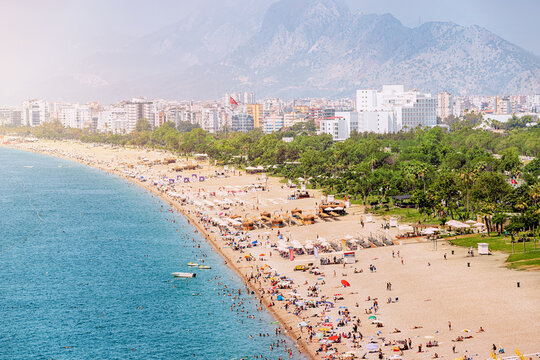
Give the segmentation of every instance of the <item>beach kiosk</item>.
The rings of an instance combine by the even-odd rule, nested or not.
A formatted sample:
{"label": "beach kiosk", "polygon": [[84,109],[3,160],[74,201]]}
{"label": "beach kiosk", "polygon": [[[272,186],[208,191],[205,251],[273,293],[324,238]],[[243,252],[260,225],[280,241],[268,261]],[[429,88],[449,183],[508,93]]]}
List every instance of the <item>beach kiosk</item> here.
{"label": "beach kiosk", "polygon": [[373,222],[372,214],[370,213],[366,214],[365,215],[365,221],[366,223],[370,223]]}
{"label": "beach kiosk", "polygon": [[396,217],[392,217],[389,219],[389,223],[390,227],[397,227],[398,225],[398,219]]}
{"label": "beach kiosk", "polygon": [[353,264],[356,262],[355,257],[355,253],[354,251],[350,251],[348,252],[344,252],[344,260],[346,264]]}
{"label": "beach kiosk", "polygon": [[478,243],[478,254],[481,255],[489,255],[489,250],[488,243]]}

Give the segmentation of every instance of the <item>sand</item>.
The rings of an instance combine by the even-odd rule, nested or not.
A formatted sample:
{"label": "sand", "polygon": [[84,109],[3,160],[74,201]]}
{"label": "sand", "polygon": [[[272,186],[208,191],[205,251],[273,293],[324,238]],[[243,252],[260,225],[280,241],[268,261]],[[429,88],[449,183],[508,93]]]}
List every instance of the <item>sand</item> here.
{"label": "sand", "polygon": [[[385,358],[401,354],[403,359],[425,359],[437,356],[451,360],[465,355],[477,359],[489,359],[492,343],[507,353],[499,356],[512,356],[516,348],[526,354],[540,351],[538,336],[540,328],[540,272],[507,270],[504,266],[505,254],[468,257],[467,249],[452,246],[442,240],[437,247],[425,239],[395,241],[398,245],[356,250],[356,264],[320,265],[313,255],[295,256],[294,261],[279,256],[278,251],[268,244],[276,244],[278,229],[263,228],[250,231],[250,240],[258,240],[264,245],[236,251],[229,247],[217,228],[200,219],[204,217],[218,217],[222,213],[252,218],[264,210],[278,216],[296,208],[315,215],[322,193],[310,190],[311,199],[286,200],[293,191],[275,177],[264,179],[259,175],[248,175],[237,170],[225,178],[210,178],[222,169],[201,161],[202,169],[181,172],[184,176],[194,174],[208,177],[204,182],[175,184],[174,190],[152,185],[152,180],[163,176],[176,179],[177,173],[170,170],[175,164],[154,166],[138,165],[143,157],[154,161],[172,156],[161,151],[84,144],[76,142],[40,141],[36,143],[11,144],[6,146],[72,159],[124,177],[161,196],[190,219],[261,299],[303,351],[314,359],[323,358],[331,347],[338,351],[330,357],[351,351],[357,357],[378,358],[378,352],[368,352],[366,346],[371,340],[381,349]],[[338,243],[348,234],[354,237],[383,236],[394,239],[398,232],[397,228],[381,229],[384,219],[374,217],[374,222],[362,224],[364,209],[358,205],[347,209],[348,215],[335,220],[324,221],[319,219],[314,225],[289,226],[279,229],[284,239],[296,240],[303,245],[320,237]],[[355,341],[342,337],[340,344],[331,344],[320,355],[315,351],[322,346],[315,337],[310,343],[308,330],[297,325],[303,321],[317,329],[324,316],[329,316],[337,335],[352,332],[352,323],[360,321],[356,338],[361,333],[364,339]],[[292,280],[291,289],[274,289],[272,297],[268,272],[261,271],[263,266],[269,266],[275,272]],[[250,191],[234,194],[226,192],[256,183],[264,183],[269,191]],[[331,308],[318,307],[305,309],[302,303],[308,300],[320,301],[323,296],[335,305]],[[229,210],[199,205],[205,201],[217,202],[226,199],[236,202]],[[296,265],[311,263],[317,266],[324,276],[293,270]],[[412,350],[394,351],[393,340],[411,339]],[[347,307],[349,320],[345,326],[336,327],[340,307]],[[199,204],[181,203],[171,197],[171,193],[183,194]],[[308,286],[318,286],[318,297],[308,297]],[[373,305],[373,298],[378,300],[377,314],[366,314]],[[377,329],[368,316],[374,316],[385,325]],[[341,252],[328,254],[320,253],[318,257],[341,257]],[[438,341],[438,346],[426,348],[427,341]],[[276,301],[277,293],[284,295],[286,301]],[[347,280],[352,286],[344,288],[340,280]],[[256,261],[246,261],[247,254],[252,254]],[[334,294],[342,294],[343,300],[334,300]],[[459,336],[473,338],[453,342]],[[143,182],[137,180],[141,175],[150,180]],[[375,265],[376,271],[370,272],[370,265]],[[391,283],[391,290],[387,290],[387,283]],[[421,343],[422,353],[417,351]],[[194,160],[180,160],[186,163]],[[486,331],[477,332],[481,327]]]}

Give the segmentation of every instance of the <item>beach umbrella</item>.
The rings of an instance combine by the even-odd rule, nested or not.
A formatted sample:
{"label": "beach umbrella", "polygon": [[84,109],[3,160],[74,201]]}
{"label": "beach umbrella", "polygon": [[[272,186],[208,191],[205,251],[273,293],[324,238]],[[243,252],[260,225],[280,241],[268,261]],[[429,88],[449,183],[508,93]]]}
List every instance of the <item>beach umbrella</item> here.
{"label": "beach umbrella", "polygon": [[318,339],[322,339],[324,337],[324,333],[320,332],[318,333],[316,333],[315,337]]}
{"label": "beach umbrella", "polygon": [[377,344],[373,343],[369,343],[366,345],[366,349],[369,350],[378,350],[378,348],[379,348]]}
{"label": "beach umbrella", "polygon": [[339,309],[347,309],[347,307],[345,306],[340,306]]}
{"label": "beach umbrella", "polygon": [[332,335],[334,336],[330,336],[328,339],[328,340],[333,341],[335,341],[339,339],[340,338],[336,335]]}
{"label": "beach umbrella", "polygon": [[425,339],[432,339],[435,337],[431,336],[427,335],[429,336],[424,336]]}
{"label": "beach umbrella", "polygon": [[376,320],[376,317],[372,315],[373,316],[369,316],[368,319],[372,320]]}
{"label": "beach umbrella", "polygon": [[349,282],[345,280],[341,280],[341,284],[345,287],[350,287],[350,283]]}
{"label": "beach umbrella", "polygon": [[263,256],[267,255],[263,253],[258,256]]}
{"label": "beach umbrella", "polygon": [[329,331],[330,329],[326,327],[321,327],[317,330],[322,331]]}
{"label": "beach umbrella", "polygon": [[309,325],[304,321],[303,321],[299,323],[298,326],[299,327],[305,327]]}

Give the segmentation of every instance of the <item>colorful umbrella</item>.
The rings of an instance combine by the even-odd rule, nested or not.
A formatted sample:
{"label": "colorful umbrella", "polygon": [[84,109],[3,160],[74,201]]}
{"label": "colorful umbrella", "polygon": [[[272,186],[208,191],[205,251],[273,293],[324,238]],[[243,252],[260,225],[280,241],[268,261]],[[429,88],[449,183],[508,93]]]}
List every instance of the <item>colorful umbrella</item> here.
{"label": "colorful umbrella", "polygon": [[350,283],[349,282],[345,280],[341,280],[341,284],[345,287],[350,287]]}

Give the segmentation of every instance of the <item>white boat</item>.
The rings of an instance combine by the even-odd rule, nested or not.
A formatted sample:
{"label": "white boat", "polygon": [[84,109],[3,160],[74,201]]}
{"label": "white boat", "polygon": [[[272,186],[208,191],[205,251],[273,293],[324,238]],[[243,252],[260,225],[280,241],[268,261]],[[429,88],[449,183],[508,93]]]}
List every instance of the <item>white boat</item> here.
{"label": "white boat", "polygon": [[211,269],[211,267],[207,265],[199,265],[199,269]]}
{"label": "white boat", "polygon": [[197,263],[191,262],[190,261],[187,265],[191,267],[196,267],[200,265]]}
{"label": "white boat", "polygon": [[196,277],[196,273],[177,272],[176,272],[170,274],[174,276],[174,277],[187,278],[191,278]]}

